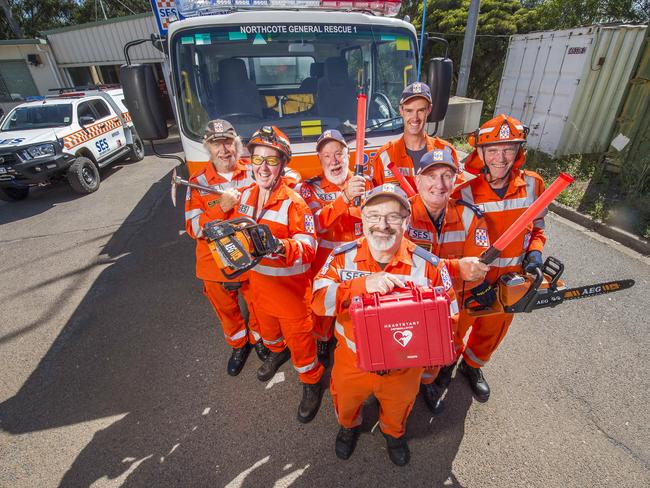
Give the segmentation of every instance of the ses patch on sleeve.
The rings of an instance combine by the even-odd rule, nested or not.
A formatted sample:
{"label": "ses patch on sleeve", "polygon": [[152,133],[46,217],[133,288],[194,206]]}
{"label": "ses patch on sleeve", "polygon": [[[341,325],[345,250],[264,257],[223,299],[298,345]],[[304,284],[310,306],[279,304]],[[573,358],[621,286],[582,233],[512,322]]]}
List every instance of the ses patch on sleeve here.
{"label": "ses patch on sleeve", "polygon": [[477,228],[475,231],[475,244],[480,247],[489,247],[489,239],[487,229],[481,228]]}
{"label": "ses patch on sleeve", "polygon": [[315,233],[315,228],[313,215],[309,214],[308,214],[304,216],[304,224],[305,232],[310,233]]}
{"label": "ses patch on sleeve", "polygon": [[452,286],[452,282],[448,271],[446,265],[443,264],[440,268],[440,276],[444,287],[446,291],[450,289]]}
{"label": "ses patch on sleeve", "polygon": [[331,253],[326,260],[322,268],[321,269],[320,274],[324,275],[325,274],[326,274],[329,269],[330,265],[334,259],[335,255],[332,253]]}
{"label": "ses patch on sleeve", "polygon": [[312,197],[312,193],[310,188],[305,184],[303,184],[302,186],[301,184],[300,192],[301,196],[305,199],[309,199]]}

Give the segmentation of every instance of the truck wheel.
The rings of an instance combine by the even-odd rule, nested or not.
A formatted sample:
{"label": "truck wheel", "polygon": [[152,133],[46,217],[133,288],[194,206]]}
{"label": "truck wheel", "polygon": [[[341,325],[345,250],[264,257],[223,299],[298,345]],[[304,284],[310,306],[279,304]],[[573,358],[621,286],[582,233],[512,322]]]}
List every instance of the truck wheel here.
{"label": "truck wheel", "polygon": [[29,187],[22,188],[0,188],[0,200],[7,201],[18,201],[27,198],[29,191]]}
{"label": "truck wheel", "polygon": [[143,142],[139,136],[134,132],[133,135],[133,143],[129,157],[130,160],[136,162],[143,160],[145,156],[145,150]]}
{"label": "truck wheel", "polygon": [[94,163],[89,158],[83,157],[78,157],[75,161],[69,168],[67,172],[67,178],[69,183],[74,190],[79,193],[86,194],[92,193],[98,189],[100,184],[100,177],[98,169]]}

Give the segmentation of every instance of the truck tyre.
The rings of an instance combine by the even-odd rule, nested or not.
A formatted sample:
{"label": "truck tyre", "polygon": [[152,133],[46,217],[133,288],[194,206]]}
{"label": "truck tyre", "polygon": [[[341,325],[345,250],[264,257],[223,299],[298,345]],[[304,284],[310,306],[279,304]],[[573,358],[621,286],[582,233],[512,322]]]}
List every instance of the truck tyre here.
{"label": "truck tyre", "polygon": [[145,156],[145,151],[143,142],[137,133],[133,132],[133,143],[129,157],[130,160],[136,162],[143,160]]}
{"label": "truck tyre", "polygon": [[0,188],[0,200],[7,201],[18,201],[27,198],[29,191],[29,187],[22,188]]}
{"label": "truck tyre", "polygon": [[86,194],[92,193],[98,189],[100,184],[100,177],[98,169],[94,162],[88,158],[84,157],[78,157],[75,161],[69,168],[67,172],[67,178],[69,183],[74,190],[79,193]]}

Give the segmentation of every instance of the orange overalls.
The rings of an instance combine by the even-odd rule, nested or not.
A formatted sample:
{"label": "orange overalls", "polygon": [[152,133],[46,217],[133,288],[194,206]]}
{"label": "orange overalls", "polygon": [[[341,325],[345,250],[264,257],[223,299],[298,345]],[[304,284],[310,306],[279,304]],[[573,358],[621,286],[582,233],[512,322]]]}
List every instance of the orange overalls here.
{"label": "orange overalls", "polygon": [[[374,186],[378,186],[385,183],[398,183],[388,166],[389,163],[393,162],[411,185],[413,189],[416,189],[415,180],[415,174],[413,162],[407,152],[403,136],[398,139],[384,144],[373,157],[370,164],[370,174]],[[450,148],[455,161],[458,163],[458,158],[454,147],[448,142],[437,137],[431,137],[426,135],[426,146],[427,152],[446,147]]]}
{"label": "orange overalls", "polygon": [[[325,176],[321,174],[298,185],[295,190],[300,194],[314,214],[316,232],[318,240],[318,249],[311,269],[312,278],[318,273],[333,250],[342,244],[354,240],[362,235],[362,228],[360,208],[356,207],[352,203],[346,203],[341,188],[327,180]],[[318,341],[328,341],[332,334],[333,317],[323,317],[312,313],[312,318],[314,325],[314,333]],[[352,177],[351,173],[346,181]]]}
{"label": "orange overalls", "polygon": [[[455,190],[451,198],[459,198],[471,204],[476,204],[482,213],[488,226],[489,238],[492,243],[535,201],[544,190],[544,181],[537,173],[526,170],[513,169],[506,193],[503,199],[496,195],[482,175],[466,182]],[[505,336],[514,314],[499,314],[473,319],[461,310],[458,332],[459,337],[463,338],[471,326],[472,330],[467,340],[463,354],[465,360],[471,367],[481,367],[488,361]],[[500,276],[509,272],[523,273],[522,263],[527,252],[535,250],[542,252],[546,238],[544,234],[544,212],[501,253],[500,257],[490,264],[491,268],[485,279],[492,284],[496,283]]]}
{"label": "orange overalls", "polygon": [[[188,187],[186,196],[185,209],[186,233],[196,241],[196,276],[204,282],[203,290],[215,311],[221,323],[226,341],[232,348],[240,348],[245,346],[247,342],[254,344],[261,338],[252,306],[249,283],[247,273],[231,280],[225,278],[212,256],[206,240],[202,238],[202,229],[206,223],[216,220],[226,220],[232,218],[234,210],[224,213],[218,203],[221,196]],[[221,176],[216,170],[213,164],[207,164],[190,178],[190,182],[222,190],[233,188],[241,189],[252,184],[252,173],[242,161],[238,161],[230,182]],[[238,301],[238,292],[234,289],[239,282],[240,290],[249,308],[249,321],[247,326],[242,315]]]}
{"label": "orange overalls", "polygon": [[310,264],[314,259],[317,246],[313,216],[303,199],[281,179],[276,189],[272,192],[263,208],[255,211],[260,189],[255,183],[243,191],[235,216],[245,216],[268,226],[275,237],[283,241],[287,256],[272,255],[265,257],[249,273],[254,306],[264,344],[273,352],[281,352],[287,346],[290,350],[293,364],[304,384],[316,384],[324,372],[322,365],[318,362],[310,308],[311,296],[311,275]]}
{"label": "orange overalls", "polygon": [[[464,205],[456,200],[450,199],[445,210],[439,235],[437,230],[431,219],[419,193],[410,199],[412,212],[407,233],[408,238],[417,244],[443,259],[450,273],[456,294],[462,301],[467,296],[470,289],[480,284],[480,282],[464,282],[460,279],[458,262],[461,257],[480,256],[489,246],[489,241],[487,224],[476,207]],[[433,382],[438,374],[439,368],[426,369],[422,377],[422,383],[429,384]],[[455,329],[454,339],[456,351],[463,351],[463,337],[458,335]]]}
{"label": "orange overalls", "polygon": [[[372,393],[380,403],[379,421],[382,432],[394,437],[401,437],[405,432],[406,422],[418,392],[423,368],[415,368],[392,370],[383,376],[358,369],[356,365],[356,350],[355,337],[349,311],[351,298],[366,294],[366,275],[382,270],[371,254],[366,238],[362,238],[344,245],[334,251],[315,280],[313,286],[314,294],[312,305],[314,312],[320,315],[336,315],[335,332],[338,340],[331,377],[330,390],[339,424],[346,428],[352,428],[361,424],[361,410],[364,402]],[[457,319],[458,307],[450,278],[444,262],[407,239],[403,239],[400,249],[383,271],[396,275],[404,281],[412,281],[419,286],[444,286],[451,298],[450,309],[453,324]]]}

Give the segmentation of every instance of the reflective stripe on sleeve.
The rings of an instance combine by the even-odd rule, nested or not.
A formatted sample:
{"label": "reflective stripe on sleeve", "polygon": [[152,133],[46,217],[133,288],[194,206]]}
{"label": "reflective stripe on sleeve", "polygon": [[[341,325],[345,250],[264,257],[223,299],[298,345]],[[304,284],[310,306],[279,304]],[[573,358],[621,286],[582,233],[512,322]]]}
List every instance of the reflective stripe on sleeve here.
{"label": "reflective stripe on sleeve", "polygon": [[318,358],[316,357],[313,362],[305,366],[299,367],[294,365],[295,370],[299,373],[306,373],[310,371],[316,367],[318,363]]}
{"label": "reflective stripe on sleeve", "polygon": [[254,330],[251,329],[250,331],[253,336],[253,337],[257,343],[259,341],[261,337],[259,333],[258,333]]}
{"label": "reflective stripe on sleeve", "polygon": [[260,274],[268,276],[275,276],[279,277],[292,276],[302,274],[306,272],[310,269],[310,264],[304,264],[300,263],[292,266],[286,267],[272,267],[268,266],[260,265],[259,264],[252,269]]}
{"label": "reflective stripe on sleeve", "polygon": [[356,353],[356,343],[345,336],[344,329],[343,325],[336,321],[335,324],[335,330],[342,336],[345,341],[347,346],[352,352]]}
{"label": "reflective stripe on sleeve", "polygon": [[314,293],[322,288],[332,285],[334,283],[332,280],[324,278],[319,279],[314,281],[312,289]]}
{"label": "reflective stripe on sleeve", "polygon": [[203,212],[201,209],[193,209],[185,212],[185,216],[186,220],[191,222],[192,231],[197,238],[202,237],[202,229],[199,223],[199,219]]}
{"label": "reflective stripe on sleeve", "polygon": [[450,315],[455,315],[459,313],[459,308],[458,303],[456,299],[455,299],[451,301],[449,305],[450,311]]}
{"label": "reflective stripe on sleeve", "polygon": [[335,316],[336,300],[336,296],[340,283],[334,283],[327,289],[324,300],[325,314],[328,316]]}
{"label": "reflective stripe on sleeve", "polygon": [[319,247],[321,248],[330,249],[334,249],[346,243],[346,242],[335,241],[331,241],[324,239],[320,239],[318,243]]}
{"label": "reflective stripe on sleeve", "polygon": [[498,258],[489,264],[492,267],[504,267],[517,266],[522,264],[524,258],[524,254],[516,257],[508,258]]}
{"label": "reflective stripe on sleeve", "polygon": [[185,212],[185,218],[186,220],[190,220],[195,218],[203,214],[203,210],[197,208],[195,209],[189,210]]}
{"label": "reflective stripe on sleeve", "polygon": [[316,239],[312,236],[308,234],[296,234],[291,237],[291,238],[296,240],[304,244],[311,246],[314,250],[314,251],[317,250],[318,245]]}

